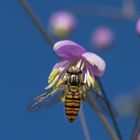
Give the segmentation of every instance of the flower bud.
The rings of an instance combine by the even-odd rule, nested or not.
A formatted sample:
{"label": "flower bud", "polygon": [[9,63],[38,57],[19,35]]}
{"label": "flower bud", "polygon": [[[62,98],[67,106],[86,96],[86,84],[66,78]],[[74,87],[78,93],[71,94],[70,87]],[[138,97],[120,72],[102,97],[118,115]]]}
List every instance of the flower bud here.
{"label": "flower bud", "polygon": [[70,34],[74,29],[76,25],[76,19],[74,15],[72,13],[64,11],[60,11],[62,12],[57,12],[51,15],[49,22],[49,27],[52,33],[56,36],[60,38],[64,38]]}
{"label": "flower bud", "polygon": [[111,46],[113,42],[114,38],[114,34],[113,33],[109,28],[105,27],[101,27],[97,29],[95,30],[97,31],[93,32],[92,39],[92,44],[96,46],[96,48],[103,50],[104,50]]}

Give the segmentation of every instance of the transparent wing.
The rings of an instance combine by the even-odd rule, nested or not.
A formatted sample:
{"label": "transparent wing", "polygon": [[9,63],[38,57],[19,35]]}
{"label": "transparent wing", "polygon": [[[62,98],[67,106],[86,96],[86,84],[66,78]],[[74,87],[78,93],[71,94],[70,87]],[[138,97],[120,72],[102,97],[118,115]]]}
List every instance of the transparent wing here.
{"label": "transparent wing", "polygon": [[52,106],[57,103],[59,103],[62,95],[62,92],[57,92],[53,94],[51,93],[53,92],[50,92],[42,94],[36,98],[27,106],[27,110],[31,112],[37,112]]}
{"label": "transparent wing", "polygon": [[117,117],[118,115],[117,109],[109,102],[106,101],[103,96],[100,95],[96,93],[92,90],[91,90],[87,92],[85,99],[85,101],[87,101],[92,108],[97,112],[104,114],[102,115],[110,116],[110,113],[107,105],[108,103],[110,107],[113,115],[115,116],[113,117]]}

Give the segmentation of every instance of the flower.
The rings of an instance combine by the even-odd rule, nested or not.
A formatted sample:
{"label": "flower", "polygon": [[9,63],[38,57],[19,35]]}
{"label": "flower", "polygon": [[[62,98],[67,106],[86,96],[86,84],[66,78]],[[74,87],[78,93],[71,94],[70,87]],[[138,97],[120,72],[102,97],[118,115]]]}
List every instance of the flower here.
{"label": "flower", "polygon": [[139,36],[140,34],[140,17],[137,21],[136,26],[136,31],[138,34]]}
{"label": "flower", "polygon": [[131,95],[127,93],[128,94],[122,94],[117,97],[116,98],[114,102],[115,105],[119,113],[119,116],[123,118],[127,118],[131,117],[135,114],[136,110],[136,103],[137,103],[134,97],[134,96]]}
{"label": "flower", "polygon": [[58,37],[63,38],[67,36],[73,31],[75,27],[77,22],[76,23],[76,19],[75,17],[72,13],[64,11],[59,11],[61,12],[57,12],[53,14],[52,15],[50,18],[49,22],[49,26],[51,29],[52,33]]}
{"label": "flower", "polygon": [[111,46],[112,42],[113,44],[114,37],[113,33],[109,28],[105,27],[102,27],[98,28],[94,33],[93,31],[92,40],[91,39],[92,43],[93,44],[99,49],[103,50]]}
{"label": "flower", "polygon": [[45,89],[51,88],[54,86],[58,86],[61,82],[63,79],[65,74],[70,66],[75,65],[82,70],[83,73],[82,74],[84,82],[85,83],[90,87],[92,86],[97,92],[99,92],[99,88],[97,85],[95,78],[95,76],[99,76],[103,75],[105,68],[106,64],[105,64],[104,60],[97,55],[93,53],[89,52],[86,51],[83,47],[76,43],[72,41],[68,40],[64,40],[56,43],[54,45],[53,49],[55,52],[62,60],[56,64],[55,65],[49,77],[48,83],[49,83],[48,87]]}

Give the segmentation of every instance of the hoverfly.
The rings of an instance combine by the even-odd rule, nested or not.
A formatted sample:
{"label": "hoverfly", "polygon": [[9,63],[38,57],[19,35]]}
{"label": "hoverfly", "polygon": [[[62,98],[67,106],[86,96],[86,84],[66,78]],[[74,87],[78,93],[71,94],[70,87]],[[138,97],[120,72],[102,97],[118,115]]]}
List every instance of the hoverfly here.
{"label": "hoverfly", "polygon": [[[84,83],[84,81],[82,77],[82,70],[75,65],[71,65],[73,66],[70,66],[64,76],[62,83],[57,87],[56,87],[51,91],[43,94],[34,99],[28,107],[28,111],[35,112],[40,111],[53,105],[60,102],[63,102],[65,106],[65,113],[69,121],[69,122],[73,122],[78,115],[81,105],[83,101],[87,101],[90,105],[90,106],[94,108],[94,110],[103,113],[101,114],[109,115],[109,112],[106,103],[106,99],[105,101],[104,97],[97,93],[95,93],[94,89],[90,88],[89,90],[88,86]],[[114,106],[110,103],[109,103],[112,111],[115,116],[117,115],[117,112]],[[97,108],[94,106],[96,103]]]}

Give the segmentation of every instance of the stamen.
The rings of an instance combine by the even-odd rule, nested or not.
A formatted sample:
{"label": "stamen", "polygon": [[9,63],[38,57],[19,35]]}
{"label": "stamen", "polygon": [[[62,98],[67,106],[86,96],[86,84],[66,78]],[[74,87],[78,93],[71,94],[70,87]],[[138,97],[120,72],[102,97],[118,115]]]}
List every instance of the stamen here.
{"label": "stamen", "polygon": [[87,73],[85,73],[84,78],[84,83],[87,83]]}
{"label": "stamen", "polygon": [[77,66],[79,69],[82,63],[82,59],[80,59],[77,63],[76,67]]}
{"label": "stamen", "polygon": [[66,67],[60,67],[60,72],[62,72],[65,68]]}
{"label": "stamen", "polygon": [[88,69],[87,70],[87,83],[89,87],[91,86],[90,75]]}
{"label": "stamen", "polygon": [[45,88],[46,90],[53,87],[59,78],[60,75],[57,75],[53,81]]}
{"label": "stamen", "polygon": [[48,82],[48,83],[52,82],[55,78],[60,72],[60,69],[62,68],[57,68],[53,70],[52,71],[50,74],[49,78],[47,79],[49,79]]}
{"label": "stamen", "polygon": [[91,69],[89,69],[89,73],[90,75],[89,79],[90,81],[92,86],[96,93],[101,94],[101,91],[99,85],[96,80],[94,76],[91,72]]}
{"label": "stamen", "polygon": [[83,70],[85,65],[83,61],[82,63],[81,68],[81,70]]}

